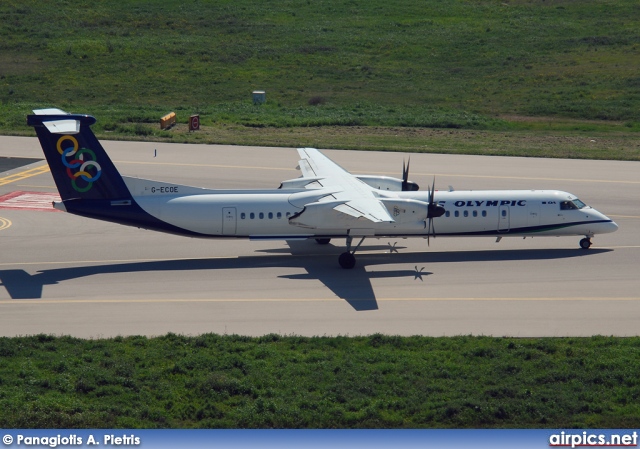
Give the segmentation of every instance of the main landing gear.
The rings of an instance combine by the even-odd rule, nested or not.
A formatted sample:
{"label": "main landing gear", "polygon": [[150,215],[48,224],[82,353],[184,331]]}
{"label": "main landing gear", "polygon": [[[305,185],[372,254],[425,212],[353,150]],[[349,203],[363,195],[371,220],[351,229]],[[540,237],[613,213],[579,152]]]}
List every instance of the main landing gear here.
{"label": "main landing gear", "polygon": [[364,241],[365,237],[362,237],[359,242],[353,250],[351,250],[351,246],[353,237],[347,236],[346,242],[347,244],[347,250],[339,256],[339,263],[342,269],[351,269],[355,267],[356,260],[354,255],[356,251]]}
{"label": "main landing gear", "polygon": [[585,250],[590,248],[592,244],[591,239],[589,236],[586,236],[586,237],[580,240],[580,247]]}

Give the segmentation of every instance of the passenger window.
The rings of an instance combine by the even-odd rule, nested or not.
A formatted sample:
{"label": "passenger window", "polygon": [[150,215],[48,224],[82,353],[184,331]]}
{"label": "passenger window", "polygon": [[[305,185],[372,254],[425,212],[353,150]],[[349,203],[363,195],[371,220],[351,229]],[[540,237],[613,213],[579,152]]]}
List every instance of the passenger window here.
{"label": "passenger window", "polygon": [[487,216],[487,214],[486,210],[483,210],[482,212],[482,216],[485,217]]}
{"label": "passenger window", "polygon": [[259,217],[260,219],[264,219],[264,213],[260,212],[262,213],[259,213]]}
{"label": "passenger window", "polygon": [[255,214],[254,213],[250,213],[250,219],[254,219],[255,218]]}
{"label": "passenger window", "polygon": [[268,215],[268,217],[269,219],[273,219],[273,214],[271,211]]}
{"label": "passenger window", "polygon": [[507,216],[507,212],[506,209],[503,209],[501,212],[502,217],[506,217]]}
{"label": "passenger window", "polygon": [[450,211],[446,211],[445,214],[446,217],[450,217]]}
{"label": "passenger window", "polygon": [[290,212],[287,212],[286,215],[286,217],[289,217],[291,215]]}
{"label": "passenger window", "polygon": [[459,211],[455,211],[454,214],[455,217],[459,217]]}
{"label": "passenger window", "polygon": [[280,219],[282,218],[282,216],[281,212],[278,212],[277,214],[277,218]]}
{"label": "passenger window", "polygon": [[469,215],[468,211],[465,210],[463,213],[464,217],[468,217]]}
{"label": "passenger window", "polygon": [[241,213],[241,219],[245,220],[244,219],[246,218],[246,214],[245,213]]}
{"label": "passenger window", "polygon": [[474,210],[473,213],[473,217],[477,217],[478,215],[477,211]]}

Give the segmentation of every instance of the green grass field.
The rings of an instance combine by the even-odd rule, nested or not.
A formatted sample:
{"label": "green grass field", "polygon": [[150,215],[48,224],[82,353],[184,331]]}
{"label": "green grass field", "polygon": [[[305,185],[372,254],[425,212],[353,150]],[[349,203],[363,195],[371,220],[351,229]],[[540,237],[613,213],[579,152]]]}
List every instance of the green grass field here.
{"label": "green grass field", "polygon": [[[32,109],[52,107],[96,116],[98,137],[111,139],[282,146],[630,160],[640,160],[640,3],[636,0],[402,0],[283,0],[278,2],[185,0],[58,1],[4,0],[0,3],[0,134],[34,135],[24,118]],[[97,341],[45,335],[0,340],[0,428],[156,428],[160,427],[323,428],[640,427],[639,338],[527,339],[472,337],[445,338],[368,336],[356,338],[246,337],[206,335],[191,338],[169,335],[157,338],[131,337]],[[180,124],[168,132],[159,130],[159,117],[176,110]],[[200,113],[202,130],[190,134],[186,127],[188,116]],[[252,105],[251,91],[266,90],[266,105]]]}
{"label": "green grass field", "polygon": [[[635,0],[595,1],[545,0],[438,1],[406,0],[398,4],[375,0],[283,1],[279,2],[176,0],[93,2],[74,0],[53,3],[26,0],[3,2],[0,6],[0,133],[33,134],[25,125],[25,116],[32,108],[57,107],[98,117],[96,129],[101,137],[196,142],[300,146],[300,140],[325,147],[409,151],[444,151],[461,143],[454,137],[449,145],[432,145],[428,138],[380,139],[380,130],[392,128],[485,130],[491,137],[458,151],[495,155],[489,143],[505,133],[543,138],[550,134],[617,139],[616,144],[595,155],[586,147],[559,149],[560,156],[640,160],[640,6]],[[159,117],[174,110],[183,125],[190,114],[200,113],[204,131],[190,135],[183,126],[167,133],[159,131]],[[525,146],[507,146],[505,154],[553,156]],[[267,104],[254,107],[250,93],[257,88],[267,92]],[[334,128],[339,126],[341,139],[335,138]]]}
{"label": "green grass field", "polygon": [[476,337],[434,338],[372,335],[368,337],[309,338],[269,335],[259,338],[212,335],[185,338],[171,334],[155,338],[135,337],[94,340],[58,338],[43,335],[10,339],[0,337],[0,428],[432,428],[638,428],[640,424],[639,338],[594,338],[528,339]]}

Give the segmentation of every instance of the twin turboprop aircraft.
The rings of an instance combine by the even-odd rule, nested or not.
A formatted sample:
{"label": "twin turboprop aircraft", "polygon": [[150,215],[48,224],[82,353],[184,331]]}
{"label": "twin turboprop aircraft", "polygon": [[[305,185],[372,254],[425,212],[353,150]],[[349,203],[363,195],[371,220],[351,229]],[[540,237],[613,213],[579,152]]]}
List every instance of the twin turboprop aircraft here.
{"label": "twin turboprop aircraft", "polygon": [[314,148],[299,148],[301,177],[283,182],[277,190],[214,190],[121,176],[89,127],[97,121],[89,115],[70,114],[58,109],[42,109],[27,117],[28,124],[34,126],[61,197],[61,203],[53,203],[56,209],[86,217],[185,236],[207,238],[248,238],[254,240],[277,239],[287,240],[314,239],[321,245],[333,239],[346,239],[346,251],[339,256],[340,267],[350,269],[356,265],[355,253],[366,237],[419,237],[428,239],[436,235],[434,220],[438,220],[438,236],[493,236],[499,239],[508,236],[583,236],[579,246],[589,249],[593,235],[617,231],[618,226],[610,218],[585,204],[572,194],[553,190],[436,191],[433,187],[421,192],[416,184],[408,180],[408,165],[403,170],[403,179],[380,176],[352,175]]}

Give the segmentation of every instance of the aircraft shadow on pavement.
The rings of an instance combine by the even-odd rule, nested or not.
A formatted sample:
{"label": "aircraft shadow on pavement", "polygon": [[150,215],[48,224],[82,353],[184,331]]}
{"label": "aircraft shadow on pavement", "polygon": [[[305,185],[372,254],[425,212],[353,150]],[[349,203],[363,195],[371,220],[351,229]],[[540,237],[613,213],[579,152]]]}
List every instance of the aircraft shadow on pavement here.
{"label": "aircraft shadow on pavement", "polygon": [[[423,270],[434,264],[465,262],[488,262],[562,259],[595,255],[613,251],[608,249],[591,249],[587,251],[578,249],[542,249],[423,252],[375,254],[366,253],[373,247],[367,247],[357,254],[358,261],[354,270],[339,269],[336,258],[337,247],[322,248],[322,255],[310,250],[305,254],[295,249],[286,254],[235,257],[231,258],[173,260],[106,264],[42,270],[32,275],[22,269],[0,270],[0,285],[5,287],[11,299],[42,299],[43,287],[47,285],[55,285],[68,280],[101,274],[137,273],[166,271],[173,272],[192,270],[213,270],[279,268],[305,269],[308,273],[280,275],[279,278],[294,280],[318,280],[357,311],[377,310],[379,306],[370,280],[385,278],[407,278],[413,281],[421,282],[434,273]],[[390,264],[408,264],[409,268],[388,270],[374,268]]]}

